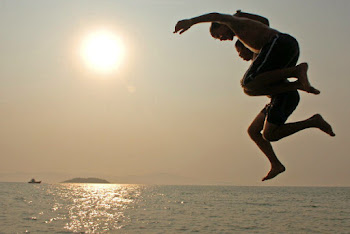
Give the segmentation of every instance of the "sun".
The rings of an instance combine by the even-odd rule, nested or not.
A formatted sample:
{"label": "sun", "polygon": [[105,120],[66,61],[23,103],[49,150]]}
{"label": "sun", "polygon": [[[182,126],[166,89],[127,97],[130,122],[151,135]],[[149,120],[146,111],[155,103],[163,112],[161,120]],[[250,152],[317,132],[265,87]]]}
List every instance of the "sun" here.
{"label": "sun", "polygon": [[125,49],[120,37],[111,31],[100,30],[91,33],[85,37],[82,44],[81,53],[84,60],[88,67],[94,70],[99,72],[108,73],[114,71],[118,69],[124,57]]}

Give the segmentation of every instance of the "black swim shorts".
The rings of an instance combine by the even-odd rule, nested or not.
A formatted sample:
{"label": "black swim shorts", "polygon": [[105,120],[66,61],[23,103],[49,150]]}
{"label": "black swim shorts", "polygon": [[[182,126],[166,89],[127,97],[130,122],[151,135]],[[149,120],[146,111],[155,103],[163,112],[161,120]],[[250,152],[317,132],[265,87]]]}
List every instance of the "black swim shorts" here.
{"label": "black swim shorts", "polygon": [[288,118],[296,108],[298,104],[300,99],[299,95],[297,91],[289,91],[291,92],[287,92],[272,96],[271,98],[271,102],[264,107],[262,111],[267,117],[267,121],[270,123],[277,125],[282,125],[285,123]]}
{"label": "black swim shorts", "polygon": [[[295,38],[287,34],[280,33],[275,36],[268,44],[263,47],[258,56],[254,61],[242,79],[242,86],[252,81],[257,75],[268,71],[296,66],[299,56],[299,45]],[[271,96],[271,102],[261,111],[267,115],[267,121],[277,125],[281,125],[285,123],[287,119],[297,107],[300,99],[298,91],[291,91]]]}
{"label": "black swim shorts", "polygon": [[253,62],[245,74],[241,81],[242,85],[244,85],[254,80],[257,75],[265,72],[283,68],[295,66],[299,57],[299,47],[298,43],[295,38],[287,34],[279,33],[267,44],[263,47],[257,57]]}

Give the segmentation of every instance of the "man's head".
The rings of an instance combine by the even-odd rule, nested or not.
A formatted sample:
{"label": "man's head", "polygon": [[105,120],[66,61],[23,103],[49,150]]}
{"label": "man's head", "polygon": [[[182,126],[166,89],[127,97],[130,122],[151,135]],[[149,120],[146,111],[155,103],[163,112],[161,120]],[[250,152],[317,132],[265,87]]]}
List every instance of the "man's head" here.
{"label": "man's head", "polygon": [[243,60],[248,61],[252,60],[253,59],[254,53],[244,46],[242,42],[238,40],[237,40],[235,44],[236,49],[239,55]]}
{"label": "man's head", "polygon": [[210,32],[212,36],[213,37],[220,40],[233,40],[233,39],[235,35],[234,33],[228,26],[214,22],[213,22],[210,27]]}

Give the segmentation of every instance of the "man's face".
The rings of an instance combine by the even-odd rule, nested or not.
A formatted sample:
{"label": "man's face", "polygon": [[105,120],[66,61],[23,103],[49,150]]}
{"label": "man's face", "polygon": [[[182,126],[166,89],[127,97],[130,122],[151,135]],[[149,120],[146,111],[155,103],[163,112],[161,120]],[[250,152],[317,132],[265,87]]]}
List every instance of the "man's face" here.
{"label": "man's face", "polygon": [[212,31],[211,33],[213,37],[220,40],[220,41],[229,40],[233,40],[233,38],[235,35],[230,28],[225,25],[221,25],[221,26],[213,30]]}

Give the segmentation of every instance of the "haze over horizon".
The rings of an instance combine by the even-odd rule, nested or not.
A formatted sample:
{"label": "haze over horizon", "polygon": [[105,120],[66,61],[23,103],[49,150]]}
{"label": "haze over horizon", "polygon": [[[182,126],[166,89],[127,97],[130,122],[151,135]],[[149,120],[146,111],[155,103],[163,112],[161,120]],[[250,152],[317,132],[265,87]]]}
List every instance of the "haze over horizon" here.
{"label": "haze over horizon", "polygon": [[[23,1],[2,0],[0,4],[0,158],[0,182],[26,182],[32,178],[54,183],[75,177],[96,177],[108,180],[112,178],[153,178],[164,183],[211,184],[289,186],[350,186],[350,160],[348,146],[350,135],[349,125],[350,109],[348,103],[350,99],[348,71],[350,4],[347,0],[332,1],[321,0],[297,1],[189,0],[159,0],[111,1],[105,0],[47,1],[43,0]],[[273,144],[276,153],[288,170],[271,181],[260,182],[270,168],[267,160],[247,134],[248,125],[269,100],[264,97],[248,97],[243,93],[239,81],[249,65],[239,58],[232,42],[220,42],[209,35],[209,24],[196,25],[180,36],[172,33],[177,21],[210,12],[234,13],[237,9],[265,16],[270,20],[271,27],[295,36],[300,44],[301,52],[299,62],[309,62],[309,78],[315,87],[321,90],[321,94],[317,96],[300,92],[301,102],[288,121],[292,122],[308,118],[318,112],[333,126],[337,137],[333,138],[316,129],[307,129]],[[104,73],[95,69],[98,64],[87,65],[81,52],[82,45],[87,36],[99,30],[105,30],[112,33],[96,44],[109,44],[108,38],[118,38],[120,43],[104,49],[123,49],[123,56],[105,61]],[[114,59],[118,61],[118,66],[112,69]]]}

